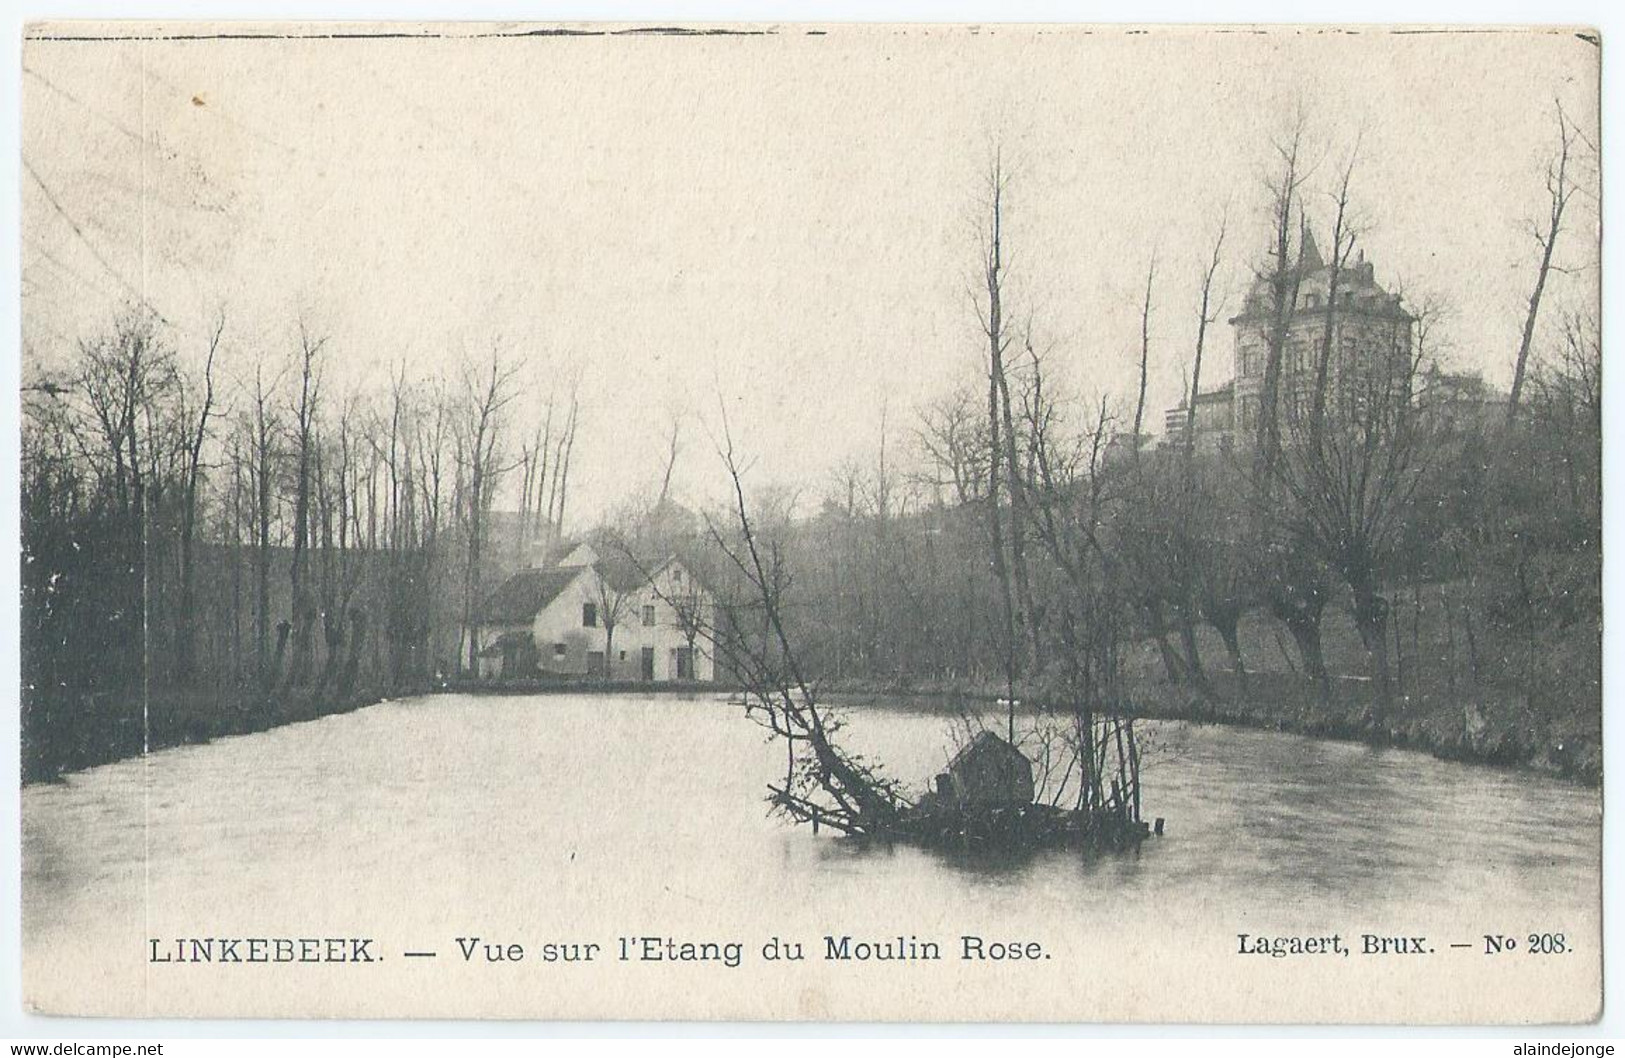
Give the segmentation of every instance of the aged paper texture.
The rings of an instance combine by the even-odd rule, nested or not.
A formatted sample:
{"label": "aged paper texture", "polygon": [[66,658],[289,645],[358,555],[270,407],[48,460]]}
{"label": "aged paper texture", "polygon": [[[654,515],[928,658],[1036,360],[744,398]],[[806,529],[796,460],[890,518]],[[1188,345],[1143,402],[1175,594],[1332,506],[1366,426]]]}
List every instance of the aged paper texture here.
{"label": "aged paper texture", "polygon": [[228,1017],[1512,1023],[1587,1022],[1601,1010],[1599,39],[1580,29],[59,23],[31,25],[23,45],[23,947],[26,1003],[42,1014]]}

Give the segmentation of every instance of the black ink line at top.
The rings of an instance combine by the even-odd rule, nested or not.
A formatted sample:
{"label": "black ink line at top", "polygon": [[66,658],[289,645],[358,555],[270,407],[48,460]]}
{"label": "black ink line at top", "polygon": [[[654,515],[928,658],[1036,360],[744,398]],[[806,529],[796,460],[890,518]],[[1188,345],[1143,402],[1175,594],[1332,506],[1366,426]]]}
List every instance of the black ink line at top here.
{"label": "black ink line at top", "polygon": [[61,42],[112,42],[143,41],[192,42],[218,40],[242,41],[287,40],[313,41],[518,39],[540,37],[634,37],[639,36],[724,37],[770,36],[778,34],[777,28],[744,29],[725,27],[630,26],[622,28],[585,29],[570,27],[546,27],[518,30],[502,30],[444,33],[380,30],[301,32],[136,33],[102,35],[80,34],[25,34],[25,40]]}

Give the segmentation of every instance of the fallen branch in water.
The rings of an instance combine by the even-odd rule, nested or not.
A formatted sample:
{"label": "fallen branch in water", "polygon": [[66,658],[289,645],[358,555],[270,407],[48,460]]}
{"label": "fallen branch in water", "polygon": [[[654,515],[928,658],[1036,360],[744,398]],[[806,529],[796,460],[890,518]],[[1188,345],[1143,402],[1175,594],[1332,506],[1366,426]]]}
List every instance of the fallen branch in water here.
{"label": "fallen branch in water", "polygon": [[[991,750],[1024,774],[1024,785],[998,795],[995,804],[974,790],[974,766],[959,776],[960,795],[946,798],[933,791],[916,802],[904,794],[899,783],[839,743],[840,718],[820,702],[817,683],[803,671],[785,624],[785,596],[791,582],[781,544],[753,519],[724,413],[720,455],[732,482],[732,522],[725,527],[707,519],[708,536],[730,565],[729,575],[739,588],[709,615],[690,615],[719,660],[742,681],[744,712],[786,746],[784,780],[769,786],[768,804],[791,820],[853,836],[912,841],[932,846],[997,845],[1032,848],[1062,844],[1124,844],[1139,840],[1148,830],[1140,820],[1133,729],[1101,718],[1099,734],[1067,745],[1068,772],[1090,759],[1096,776],[1106,772],[1107,746],[1117,749],[1120,780],[1111,783],[1111,795],[1081,800],[1075,808],[1035,802],[1031,762],[1011,743],[986,734],[1001,747]],[[1064,780],[1055,796],[1065,795]]]}

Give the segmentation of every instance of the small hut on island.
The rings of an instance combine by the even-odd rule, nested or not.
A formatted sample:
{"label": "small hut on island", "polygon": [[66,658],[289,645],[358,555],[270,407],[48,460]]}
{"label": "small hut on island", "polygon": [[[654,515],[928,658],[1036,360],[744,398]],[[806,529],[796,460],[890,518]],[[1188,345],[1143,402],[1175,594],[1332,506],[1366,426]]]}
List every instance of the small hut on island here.
{"label": "small hut on island", "polygon": [[963,809],[997,808],[1031,804],[1036,796],[1032,762],[1009,742],[990,731],[982,730],[971,738],[950,760],[945,771],[935,777],[934,791],[939,803]]}

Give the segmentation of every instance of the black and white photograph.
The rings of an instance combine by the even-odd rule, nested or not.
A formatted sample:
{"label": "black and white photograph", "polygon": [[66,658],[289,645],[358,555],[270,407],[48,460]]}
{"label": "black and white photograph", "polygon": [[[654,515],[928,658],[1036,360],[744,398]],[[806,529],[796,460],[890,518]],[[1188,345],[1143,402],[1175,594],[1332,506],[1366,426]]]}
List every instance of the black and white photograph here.
{"label": "black and white photograph", "polygon": [[1600,34],[1582,27],[1212,26],[60,21],[28,24],[21,47],[21,972],[24,1009],[49,1017],[1438,1025],[1586,1025],[1603,1013],[1603,613]]}

